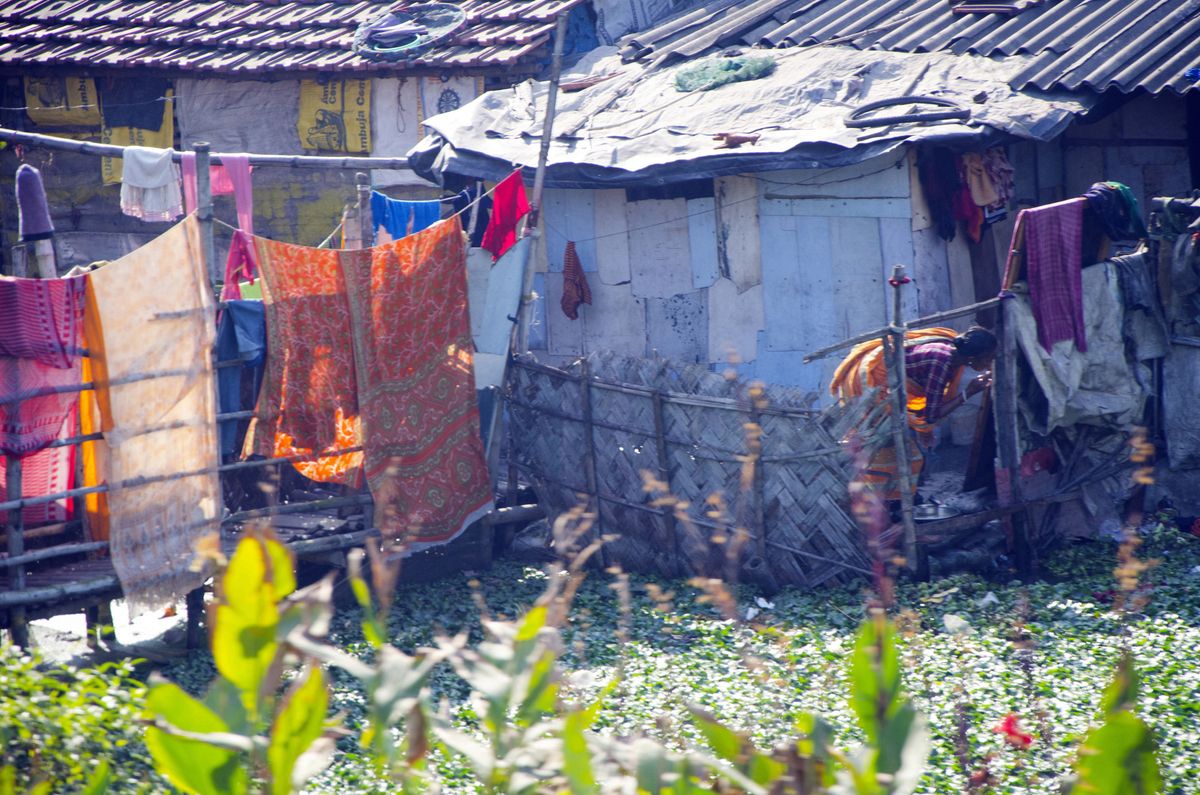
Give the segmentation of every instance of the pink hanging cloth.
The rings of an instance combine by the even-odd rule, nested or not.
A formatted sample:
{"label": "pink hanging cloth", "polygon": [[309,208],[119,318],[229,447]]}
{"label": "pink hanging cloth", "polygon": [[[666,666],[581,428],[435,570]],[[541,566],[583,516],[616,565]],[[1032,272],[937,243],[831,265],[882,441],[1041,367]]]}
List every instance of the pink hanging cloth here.
{"label": "pink hanging cloth", "polygon": [[1087,200],[1083,198],[1074,198],[1049,205],[1022,210],[1017,223],[1024,222],[1028,281],[1032,312],[1037,322],[1039,342],[1048,353],[1056,341],[1073,338],[1078,351],[1085,352],[1087,348],[1082,299],[1081,272],[1083,215]]}
{"label": "pink hanging cloth", "polygon": [[[249,155],[222,155],[223,164],[210,167],[210,183],[213,195],[234,195],[240,233],[235,233],[226,264],[224,284],[221,296],[221,301],[241,298],[239,280],[253,281],[257,274],[257,269],[253,246],[249,245],[247,235],[253,235],[253,197]],[[182,173],[186,213],[191,213],[197,208],[197,177],[194,152],[184,152],[182,158]]]}
{"label": "pink hanging cloth", "polygon": [[[22,458],[22,497],[37,497],[71,489],[74,475],[74,446],[46,447],[53,442],[74,436],[77,428],[76,408],[82,379],[80,357],[87,276],[54,279],[33,279],[0,277],[0,495],[8,487],[5,481],[6,455]],[[31,525],[64,520],[71,514],[71,500],[61,500],[23,508],[23,520]]]}

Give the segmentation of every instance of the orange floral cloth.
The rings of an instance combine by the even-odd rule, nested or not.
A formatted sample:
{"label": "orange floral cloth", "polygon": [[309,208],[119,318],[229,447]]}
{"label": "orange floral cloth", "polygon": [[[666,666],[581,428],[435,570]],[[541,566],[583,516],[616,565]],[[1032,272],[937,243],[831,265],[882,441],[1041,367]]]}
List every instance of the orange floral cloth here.
{"label": "orange floral cloth", "polygon": [[262,278],[269,351],[257,417],[245,450],[269,456],[283,456],[362,445],[363,451],[295,465],[302,474],[313,479],[351,484],[364,472],[376,505],[376,525],[389,537],[406,539],[412,548],[448,542],[491,507],[492,494],[481,438],[473,375],[466,281],[466,243],[457,216],[398,240],[369,249],[325,251],[255,238]]}
{"label": "orange floral cloth", "polygon": [[377,524],[385,535],[405,539],[413,548],[447,542],[491,508],[492,494],[480,432],[480,420],[474,387],[466,277],[466,240],[457,216],[397,241],[366,250],[341,252],[354,331],[354,349],[364,436],[366,478],[375,500]]}
{"label": "orange floral cloth", "polygon": [[[334,451],[361,444],[349,308],[346,299],[340,256],[344,252],[295,245],[254,237],[254,243],[263,280],[263,298],[268,340],[268,355],[255,419],[247,436],[244,453],[278,457]],[[353,485],[358,482],[362,453],[349,453],[294,465],[298,472],[313,480]]]}

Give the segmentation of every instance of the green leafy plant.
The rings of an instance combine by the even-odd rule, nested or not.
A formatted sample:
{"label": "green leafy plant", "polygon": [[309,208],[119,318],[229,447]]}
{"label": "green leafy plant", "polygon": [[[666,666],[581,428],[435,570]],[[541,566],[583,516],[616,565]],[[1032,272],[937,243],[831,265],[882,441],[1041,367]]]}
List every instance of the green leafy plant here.
{"label": "green leafy plant", "polygon": [[[82,668],[46,662],[38,653],[3,644],[0,648],[0,761],[0,793],[34,792],[104,792],[114,770],[122,778],[134,771],[143,771],[149,766],[144,749],[134,741],[145,686],[133,677],[136,660]],[[151,786],[140,772],[131,779]],[[121,789],[134,792],[138,787],[127,783]]]}
{"label": "green leafy plant", "polygon": [[[331,760],[335,739],[344,732],[327,720],[328,690],[323,668],[305,651],[327,628],[332,609],[330,580],[297,593],[292,555],[272,534],[255,531],[241,541],[227,567],[217,578],[217,597],[208,614],[213,659],[219,673],[202,700],[192,697],[177,685],[154,678],[145,705],[152,722],[144,738],[158,769],[181,791],[203,795],[237,795],[255,788],[278,795],[295,792]],[[295,674],[285,683],[285,670]]]}

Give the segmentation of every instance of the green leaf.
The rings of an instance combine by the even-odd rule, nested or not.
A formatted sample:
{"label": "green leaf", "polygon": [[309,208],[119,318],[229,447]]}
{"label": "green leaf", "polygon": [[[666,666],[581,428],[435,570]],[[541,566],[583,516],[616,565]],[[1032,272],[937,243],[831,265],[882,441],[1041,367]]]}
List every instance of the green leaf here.
{"label": "green leaf", "polygon": [[537,637],[538,632],[544,627],[548,614],[548,608],[543,605],[538,605],[529,610],[524,617],[517,630],[516,641],[519,643],[531,640]]}
{"label": "green leaf", "polygon": [[894,714],[899,705],[900,685],[899,655],[896,647],[894,627],[883,615],[868,617],[861,626],[852,656],[850,670],[851,706],[870,743],[877,745],[880,739],[881,723]]}
{"label": "green leaf", "polygon": [[[155,725],[146,730],[145,741],[157,768],[173,785],[185,792],[200,795],[235,795],[248,791],[248,781],[238,752],[211,745],[200,740],[175,736]],[[229,728],[222,718],[174,684],[162,683],[153,686],[148,693],[146,705],[150,714],[182,730],[197,733],[227,732]]]}
{"label": "green leaf", "polygon": [[713,714],[694,704],[688,702],[687,707],[694,724],[698,727],[715,754],[720,758],[736,764],[741,764],[746,740],[731,729],[718,722]]}
{"label": "green leaf", "polygon": [[253,732],[239,689],[233,683],[219,675],[212,680],[204,696],[203,701],[208,708],[221,717],[230,731],[246,734]]}
{"label": "green leaf", "polygon": [[109,787],[112,782],[112,773],[109,764],[106,760],[101,760],[91,775],[91,779],[87,786],[81,791],[80,795],[105,795],[108,791]]}
{"label": "green leaf", "polygon": [[1156,757],[1156,744],[1153,734],[1145,722],[1129,711],[1123,710],[1109,714],[1103,725],[1089,732],[1080,747],[1076,770],[1078,779],[1071,793],[1093,795],[1154,795],[1162,791],[1162,781]]}
{"label": "green leaf", "polygon": [[658,793],[671,786],[667,781],[668,774],[672,771],[673,763],[665,748],[647,738],[638,738],[633,744],[637,785],[639,790],[650,793]]}
{"label": "green leaf", "polygon": [[567,778],[572,795],[586,795],[598,791],[591,765],[591,757],[584,731],[592,720],[585,710],[572,710],[565,715],[563,727],[563,771]]}
{"label": "green leaf", "polygon": [[884,723],[878,739],[878,752],[877,768],[880,773],[893,774],[900,769],[902,755],[906,747],[917,716],[916,710],[908,700],[902,700],[896,710]]}
{"label": "green leaf", "polygon": [[527,681],[522,688],[526,692],[519,696],[520,700],[515,717],[516,725],[529,726],[540,717],[554,712],[559,689],[555,655],[547,650],[533,666]]}
{"label": "green leaf", "polygon": [[324,722],[328,707],[328,693],[321,669],[310,664],[302,675],[301,679],[292,686],[285,697],[272,727],[267,755],[273,795],[287,795],[303,785],[304,780],[296,780],[293,772],[297,761],[322,734]]}
{"label": "green leaf", "polygon": [[294,591],[294,575],[290,572],[272,570],[290,555],[280,553],[274,540],[249,537],[240,542],[227,570],[221,578],[220,601],[212,611],[212,651],[215,665],[220,673],[238,688],[247,711],[253,718],[259,714],[259,693],[277,652],[276,629],[279,621],[277,584]]}
{"label": "green leaf", "polygon": [[1118,660],[1114,676],[1106,688],[1102,697],[1101,704],[1102,715],[1108,715],[1123,709],[1133,710],[1137,700],[1140,682],[1131,653],[1127,650],[1123,650]]}

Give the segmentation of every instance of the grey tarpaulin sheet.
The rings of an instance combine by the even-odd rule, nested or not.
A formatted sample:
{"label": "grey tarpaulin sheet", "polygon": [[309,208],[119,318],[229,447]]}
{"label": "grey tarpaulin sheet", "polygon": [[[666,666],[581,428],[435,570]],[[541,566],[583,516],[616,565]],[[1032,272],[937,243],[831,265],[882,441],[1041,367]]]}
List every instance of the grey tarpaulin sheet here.
{"label": "grey tarpaulin sheet", "polygon": [[1200,393],[1200,348],[1175,344],[1163,365],[1163,404],[1165,435],[1168,441],[1168,462],[1172,469],[1191,469],[1200,468],[1200,413],[1197,409],[1197,397]]}
{"label": "grey tarpaulin sheet", "polygon": [[299,114],[299,81],[225,81],[186,79],[175,80],[176,102],[180,139],[188,148],[195,141],[207,141],[214,152],[258,152],[278,154],[304,154],[297,129]]}
{"label": "grey tarpaulin sheet", "polygon": [[1088,351],[1084,353],[1077,351],[1073,340],[1058,341],[1049,353],[1039,344],[1036,325],[1027,295],[1019,295],[1013,300],[1018,342],[1042,395],[1035,401],[1028,394],[1022,398],[1021,410],[1031,430],[1044,435],[1058,427],[1068,427],[1077,423],[1127,429],[1140,421],[1147,396],[1127,359],[1123,334],[1124,307],[1115,263],[1106,262],[1084,269],[1082,275],[1083,307]]}
{"label": "grey tarpaulin sheet", "polygon": [[[945,53],[895,53],[826,46],[773,52],[779,63],[772,75],[703,92],[681,93],[675,89],[675,73],[689,64],[657,69],[622,62],[603,48],[565,79],[611,74],[616,76],[578,92],[560,92],[546,183],[554,187],[595,187],[597,183],[635,185],[748,171],[844,165],[872,157],[914,141],[962,138],[973,141],[1003,138],[1050,140],[1087,107],[1080,98],[1013,91],[1005,81],[1026,64],[1023,56],[1010,56],[1002,62],[974,56]],[[501,177],[516,164],[532,167],[537,163],[548,83],[527,81],[507,89],[489,92],[459,109],[427,119],[425,125],[435,132],[410,152],[410,163],[419,174],[436,179],[444,170],[481,177]],[[971,120],[855,129],[844,125],[846,115],[865,103],[907,95],[930,95],[957,101],[971,110]],[[758,142],[730,149],[714,138],[719,132],[758,135]],[[901,105],[887,113],[904,113],[909,108]]]}

